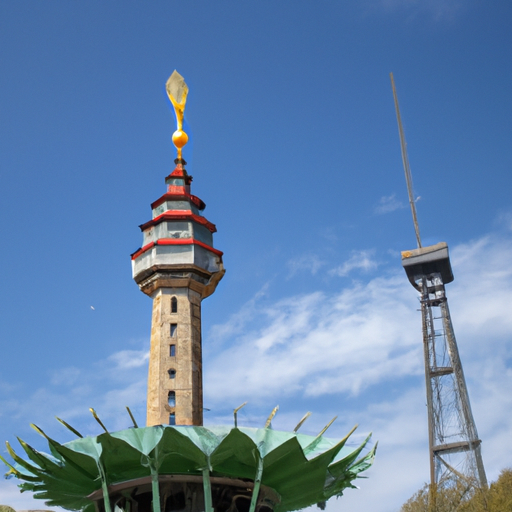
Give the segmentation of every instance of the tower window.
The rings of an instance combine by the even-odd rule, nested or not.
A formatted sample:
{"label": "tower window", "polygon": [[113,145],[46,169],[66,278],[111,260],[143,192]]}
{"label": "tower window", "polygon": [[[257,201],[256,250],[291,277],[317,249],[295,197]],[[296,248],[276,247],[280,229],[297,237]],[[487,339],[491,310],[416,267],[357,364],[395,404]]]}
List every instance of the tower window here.
{"label": "tower window", "polygon": [[172,337],[176,337],[177,325],[178,324],[170,324],[170,336]]}
{"label": "tower window", "polygon": [[171,379],[175,379],[176,374],[176,370],[174,369],[170,369],[169,371],[168,369],[169,378]]}
{"label": "tower window", "polygon": [[171,313],[177,313],[178,309],[177,299],[174,295],[171,299]]}
{"label": "tower window", "polygon": [[176,425],[175,414],[176,413],[170,413],[169,416],[169,425]]}
{"label": "tower window", "polygon": [[170,357],[175,357],[176,355],[176,345],[172,344],[170,346]]}
{"label": "tower window", "polygon": [[175,391],[170,391],[168,394],[168,405],[171,407],[175,407],[176,405],[176,396]]}

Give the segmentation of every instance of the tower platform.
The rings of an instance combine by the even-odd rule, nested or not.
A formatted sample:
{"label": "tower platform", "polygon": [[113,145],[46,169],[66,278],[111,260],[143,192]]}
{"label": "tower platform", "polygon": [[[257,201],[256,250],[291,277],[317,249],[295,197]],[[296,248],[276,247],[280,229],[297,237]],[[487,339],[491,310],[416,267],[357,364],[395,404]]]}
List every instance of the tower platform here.
{"label": "tower platform", "polygon": [[422,287],[418,284],[418,280],[425,276],[433,274],[440,274],[442,279],[443,285],[452,282],[454,278],[449,257],[448,245],[444,241],[431,246],[401,252],[402,263],[410,283],[420,292]]}

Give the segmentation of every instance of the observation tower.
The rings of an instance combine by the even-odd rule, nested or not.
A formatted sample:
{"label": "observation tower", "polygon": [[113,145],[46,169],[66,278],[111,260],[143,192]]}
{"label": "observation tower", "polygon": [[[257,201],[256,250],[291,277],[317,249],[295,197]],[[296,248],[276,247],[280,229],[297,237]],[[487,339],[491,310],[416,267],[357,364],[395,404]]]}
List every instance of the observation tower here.
{"label": "observation tower", "polygon": [[0,457],[9,469],[6,476],[21,479],[20,489],[31,492],[48,505],[86,512],[287,512],[326,502],[332,496],[341,496],[346,488],[355,487],[352,482],[373,463],[376,447],[363,452],[371,434],[356,448],[345,446],[355,427],[341,440],[329,439],[323,435],[334,419],[315,437],[297,432],[310,414],[302,418],[292,432],[274,431],[270,424],[279,407],[273,409],[263,428],[238,427],[237,412],[244,404],[234,409],[234,426],[202,426],[201,300],[213,293],[224,272],[221,252],[213,247],[212,237],[215,227],[201,215],[205,203],[190,193],[191,176],[187,173],[181,151],[188,138],[181,127],[188,88],[176,70],[167,83],[167,91],[176,113],[178,128],[172,136],[177,150],[176,169],[166,178],[167,192],[152,204],[153,218],[141,226],[144,245],[132,255],[133,276],[142,291],[153,299],[147,414],[147,427],[140,427],[127,406],[134,427],[111,433],[92,408],[92,414],[104,432],[97,436],[85,436],[63,420],[58,419],[77,439],[62,444],[49,437],[38,426],[32,425],[48,442],[51,455],[40,452],[21,440],[20,444],[28,459],[21,457],[6,443],[14,464]]}
{"label": "observation tower", "polygon": [[177,149],[176,168],[166,179],[167,192],[151,204],[152,219],[140,226],[143,236],[143,246],[132,255],[132,265],[133,277],[141,290],[153,300],[147,400],[147,425],[203,425],[201,306],[202,300],[212,294],[225,272],[222,261],[222,252],[213,247],[213,235],[217,227],[201,215],[206,203],[190,192],[192,179],[185,169],[186,162],[182,157],[182,149],[189,139],[182,126],[188,88],[183,78],[175,70],[165,85],[176,114],[177,129],[171,138]]}

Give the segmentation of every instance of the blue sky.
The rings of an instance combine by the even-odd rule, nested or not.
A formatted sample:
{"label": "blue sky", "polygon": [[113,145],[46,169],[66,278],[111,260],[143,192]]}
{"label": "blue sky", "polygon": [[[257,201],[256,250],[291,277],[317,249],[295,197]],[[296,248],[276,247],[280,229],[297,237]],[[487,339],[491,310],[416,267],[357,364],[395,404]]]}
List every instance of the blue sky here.
{"label": "blue sky", "polygon": [[[335,415],[340,416],[328,433],[340,437],[359,422],[354,444],[371,430],[379,441],[378,457],[362,487],[328,503],[328,512],[354,508],[393,512],[428,479],[427,434],[420,319],[416,294],[401,268],[399,251],[416,247],[406,192],[389,73],[394,73],[404,124],[424,246],[446,240],[450,247],[455,280],[447,291],[489,479],[494,480],[511,459],[512,305],[512,172],[512,130],[511,3],[468,0],[259,1],[126,2],[0,2],[0,142],[2,265],[1,310],[0,439],[16,444],[16,435],[43,450],[45,444],[28,426],[32,421],[63,442],[70,436],[52,417],[58,415],[87,435],[100,433],[87,408],[93,407],[111,430],[129,426],[125,404],[144,422],[151,302],[132,281],[129,255],[142,245],[138,226],[151,218],[150,203],[165,193],[164,177],[172,170],[175,153],[170,140],[176,124],[163,85],[175,68],[185,77],[190,88],[185,120],[191,140],[183,152],[194,180],[192,192],[206,201],[205,216],[218,227],[214,245],[223,251],[227,273],[214,295],[203,302],[205,424],[232,422],[232,409],[247,400],[239,421],[248,426],[261,426],[275,405],[281,405],[273,428],[292,429],[307,410],[314,412],[302,431],[315,434]],[[0,501],[20,509],[41,508],[41,502],[19,494],[12,480],[0,482]]]}

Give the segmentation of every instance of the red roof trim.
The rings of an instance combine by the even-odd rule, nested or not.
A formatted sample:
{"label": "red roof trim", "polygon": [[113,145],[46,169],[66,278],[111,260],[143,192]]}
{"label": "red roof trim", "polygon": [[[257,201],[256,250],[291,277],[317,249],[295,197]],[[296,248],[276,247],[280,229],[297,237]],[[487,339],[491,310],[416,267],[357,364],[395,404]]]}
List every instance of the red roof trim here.
{"label": "red roof trim", "polygon": [[223,256],[223,252],[216,249],[196,239],[189,238],[187,239],[160,239],[155,242],[151,242],[137,251],[131,255],[131,259],[134,260],[147,251],[155,246],[160,245],[189,245],[193,244],[204,248],[210,251],[219,256]]}
{"label": "red roof trim", "polygon": [[142,254],[151,248],[155,246],[155,242],[150,242],[150,243],[146,245],[139,249],[131,255],[131,259],[133,260],[137,258]]}
{"label": "red roof trim", "polygon": [[157,200],[151,204],[151,208],[154,209],[167,200],[176,200],[183,199],[191,201],[199,210],[203,210],[206,206],[204,202],[198,197],[188,193],[181,193],[177,194],[168,192],[162,196]]}
{"label": "red roof trim", "polygon": [[158,224],[163,221],[168,220],[192,220],[204,226],[208,229],[213,233],[217,231],[216,226],[203,217],[195,214],[190,210],[169,210],[140,226],[141,231]]}

